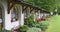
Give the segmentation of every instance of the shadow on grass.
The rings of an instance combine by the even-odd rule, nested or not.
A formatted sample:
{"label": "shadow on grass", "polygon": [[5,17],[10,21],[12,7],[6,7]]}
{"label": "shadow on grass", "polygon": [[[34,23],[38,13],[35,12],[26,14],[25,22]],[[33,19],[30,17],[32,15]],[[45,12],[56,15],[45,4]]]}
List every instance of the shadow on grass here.
{"label": "shadow on grass", "polygon": [[4,30],[0,30],[0,32],[10,32],[12,31]]}

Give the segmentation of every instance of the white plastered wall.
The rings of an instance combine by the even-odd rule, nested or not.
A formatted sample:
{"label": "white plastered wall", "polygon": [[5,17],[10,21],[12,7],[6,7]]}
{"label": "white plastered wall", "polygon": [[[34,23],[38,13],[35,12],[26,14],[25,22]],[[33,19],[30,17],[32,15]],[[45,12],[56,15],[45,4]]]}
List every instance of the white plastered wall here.
{"label": "white plastered wall", "polygon": [[3,15],[4,13],[4,19],[3,23],[4,21],[3,25],[4,27],[3,28],[7,30],[10,30],[10,21],[9,20],[10,14],[7,13],[7,9],[8,5],[7,7],[7,1],[5,0],[0,0],[0,2],[3,6],[4,10]]}
{"label": "white plastered wall", "polygon": [[0,0],[0,3],[3,5],[4,9],[4,14],[3,12],[4,16],[4,20],[3,23],[4,21],[3,26],[4,26],[3,29],[10,30],[11,30],[11,14],[9,13],[8,15],[8,9],[7,11],[8,6],[7,5],[7,1],[5,0]]}
{"label": "white plastered wall", "polygon": [[[7,1],[5,0],[0,0],[0,4],[1,2],[4,8],[4,22],[3,26],[5,26],[3,28],[7,30],[11,30],[12,29],[11,26],[11,11],[8,15],[7,6],[8,8],[7,3]],[[19,9],[19,13],[18,11],[19,15],[19,18],[20,26],[23,26],[24,24],[24,14],[22,12],[22,6],[20,4]]]}
{"label": "white plastered wall", "polygon": [[18,11],[19,15],[20,26],[23,26],[24,24],[24,14],[22,12],[22,6],[20,4],[18,9],[19,13]]}
{"label": "white plastered wall", "polygon": [[[5,29],[7,30],[11,30],[12,28],[11,17],[11,10],[9,15],[6,10],[5,12]],[[24,24],[24,14],[22,12],[22,6],[20,4],[18,7],[18,13],[20,26],[23,26]]]}

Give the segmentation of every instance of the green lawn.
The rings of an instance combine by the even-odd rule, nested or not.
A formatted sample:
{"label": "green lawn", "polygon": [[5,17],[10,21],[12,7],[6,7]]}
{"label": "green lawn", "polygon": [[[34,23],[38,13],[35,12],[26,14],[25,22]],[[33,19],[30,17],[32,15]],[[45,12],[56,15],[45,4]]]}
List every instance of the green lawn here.
{"label": "green lawn", "polygon": [[53,16],[49,21],[50,23],[48,24],[50,24],[47,30],[45,31],[48,32],[60,32],[60,16]]}

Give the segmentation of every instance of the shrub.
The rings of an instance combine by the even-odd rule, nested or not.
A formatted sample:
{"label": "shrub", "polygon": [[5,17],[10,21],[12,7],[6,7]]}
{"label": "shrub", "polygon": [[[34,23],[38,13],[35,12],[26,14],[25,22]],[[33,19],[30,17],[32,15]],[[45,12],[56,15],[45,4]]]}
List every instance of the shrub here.
{"label": "shrub", "polygon": [[38,21],[34,21],[34,16],[32,15],[30,16],[25,19],[25,23],[24,24],[30,27],[35,27],[37,22]]}
{"label": "shrub", "polygon": [[20,32],[25,32],[30,28],[26,25],[25,25],[21,27],[20,28]]}
{"label": "shrub", "polygon": [[12,31],[4,30],[0,30],[0,32],[10,32]]}
{"label": "shrub", "polygon": [[46,30],[49,24],[48,21],[42,21],[40,22],[34,21],[34,16],[32,15],[30,16],[25,19],[25,23],[24,24],[31,28],[31,27],[40,28],[42,29],[40,30]]}
{"label": "shrub", "polygon": [[41,32],[41,29],[37,28],[33,28],[35,27],[31,28],[28,30],[26,31],[29,32]]}
{"label": "shrub", "polygon": [[48,21],[44,21],[40,22],[40,27],[42,30],[46,30],[47,29],[49,24]]}

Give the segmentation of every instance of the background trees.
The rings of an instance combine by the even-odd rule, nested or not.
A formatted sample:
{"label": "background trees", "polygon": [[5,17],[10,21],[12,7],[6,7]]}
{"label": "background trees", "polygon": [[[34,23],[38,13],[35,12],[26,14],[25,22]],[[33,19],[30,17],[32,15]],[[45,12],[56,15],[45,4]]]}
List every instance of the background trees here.
{"label": "background trees", "polygon": [[[50,11],[54,12],[55,10],[60,11],[57,9],[60,9],[60,0],[26,0],[24,1],[30,2],[34,5],[40,6],[41,8],[46,9],[46,10],[52,12]],[[60,13],[60,12],[59,11],[59,13]]]}

